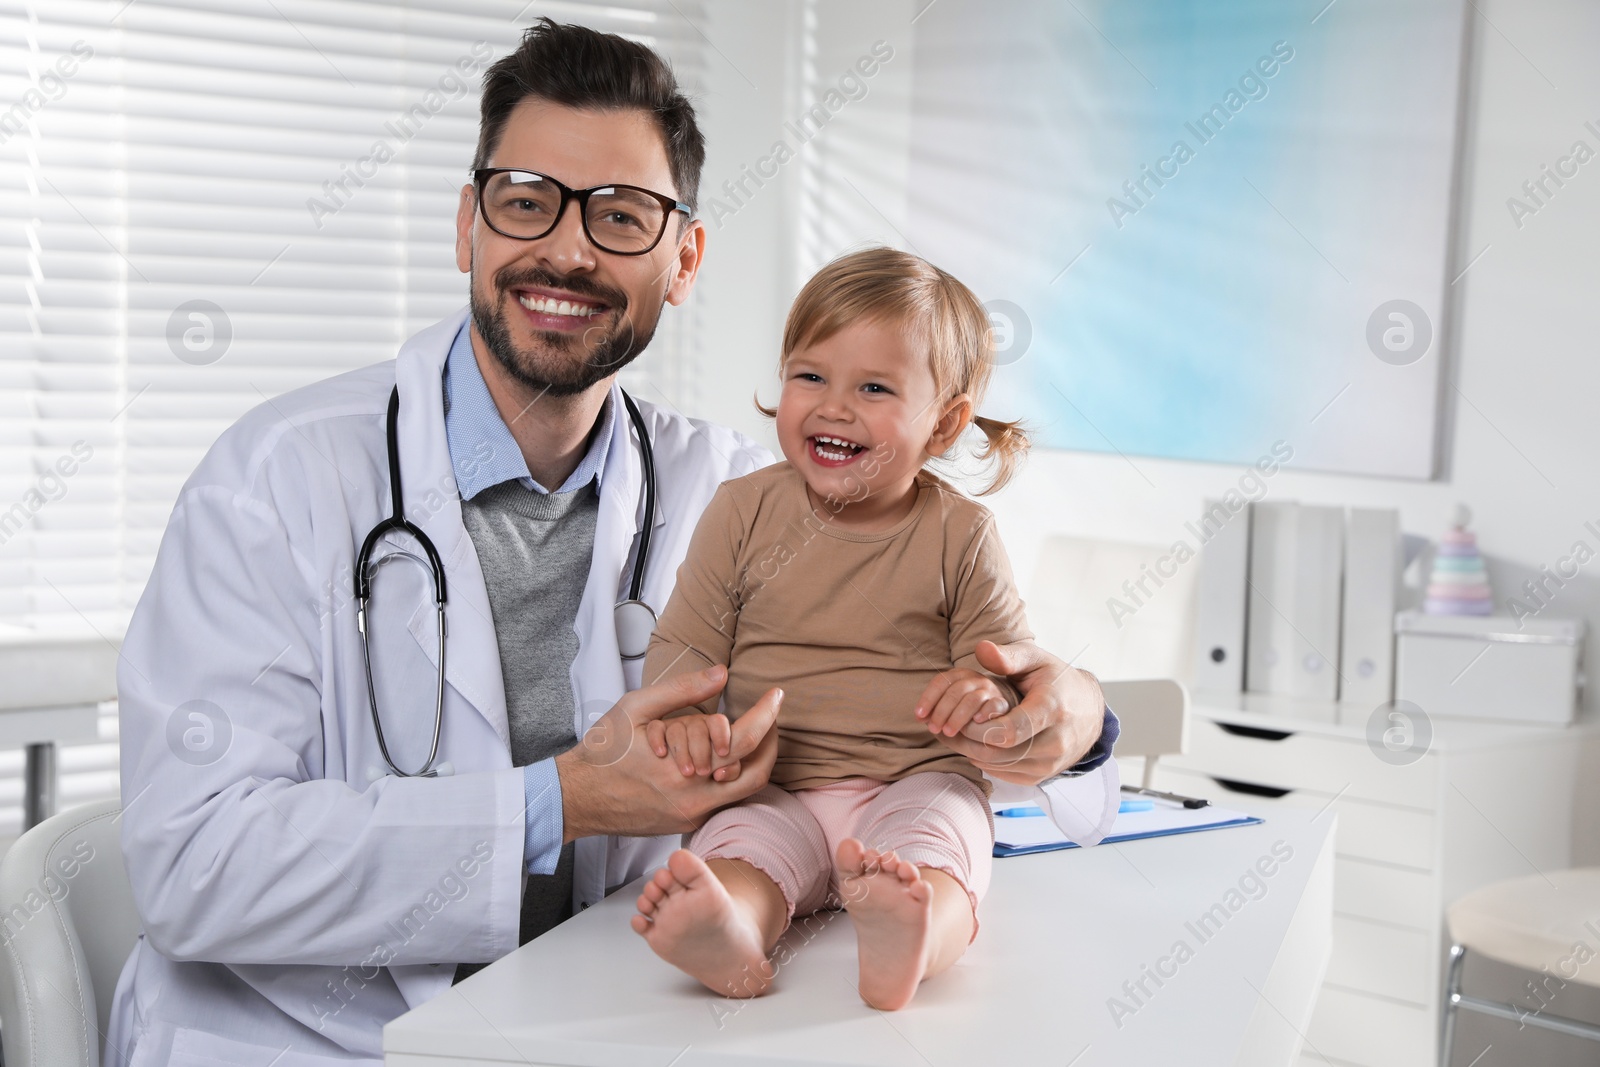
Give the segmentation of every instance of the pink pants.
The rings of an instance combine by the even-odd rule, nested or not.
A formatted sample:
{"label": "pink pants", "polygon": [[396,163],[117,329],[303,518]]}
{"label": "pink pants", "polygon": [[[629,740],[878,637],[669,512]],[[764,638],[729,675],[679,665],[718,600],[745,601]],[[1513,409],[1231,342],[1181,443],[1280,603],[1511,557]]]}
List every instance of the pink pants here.
{"label": "pink pants", "polygon": [[889,784],[861,777],[792,792],[769,785],[740,803],[715,813],[692,838],[688,848],[703,859],[740,859],[753,865],[771,877],[785,899],[790,917],[842,906],[834,859],[840,840],[853,836],[880,852],[892,850],[903,860],[947,873],[966,889],[974,907],[990,885],[994,822],[982,786],[959,774],[928,771]]}

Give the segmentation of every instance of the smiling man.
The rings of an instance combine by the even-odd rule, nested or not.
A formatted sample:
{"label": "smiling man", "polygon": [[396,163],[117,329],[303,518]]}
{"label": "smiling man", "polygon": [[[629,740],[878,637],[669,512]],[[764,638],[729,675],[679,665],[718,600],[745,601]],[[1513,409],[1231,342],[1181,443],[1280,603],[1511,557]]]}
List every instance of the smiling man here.
{"label": "smiling man", "polygon": [[[624,39],[542,20],[486,74],[478,150],[457,213],[457,266],[470,274],[470,307],[408,340],[395,360],[330,379],[263,404],[224,433],[183,488],[124,644],[120,671],[124,855],[144,932],[124,969],[113,1006],[106,1062],[306,1065],[378,1061],[382,1024],[660,864],[686,830],[765,784],[775,757],[778,692],[769,692],[734,723],[728,745],[739,761],[718,779],[685,775],[650,750],[650,723],[715,696],[726,681],[720,668],[641,688],[638,605],[664,606],[696,522],[720,482],[770,463],[767,451],[737,433],[625,395],[615,376],[649,344],[665,305],[687,300],[706,250],[706,229],[693,215],[705,149],[692,109],[658,55]],[[1008,646],[986,667],[1013,677],[1026,699],[999,723],[947,741],[994,776],[1029,783],[1108,758],[1098,685],[1031,646]]]}

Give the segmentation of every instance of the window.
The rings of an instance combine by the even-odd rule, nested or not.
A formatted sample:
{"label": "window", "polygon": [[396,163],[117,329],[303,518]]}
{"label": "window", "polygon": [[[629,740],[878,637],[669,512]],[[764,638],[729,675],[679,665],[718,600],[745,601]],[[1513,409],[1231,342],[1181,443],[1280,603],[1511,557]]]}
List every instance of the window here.
{"label": "window", "polygon": [[[643,40],[668,57],[692,98],[704,81],[700,5],[690,0],[628,0],[609,4],[512,0],[48,0],[0,0],[0,627],[121,633],[146,580],[172,504],[183,482],[217,435],[246,410],[298,386],[393,356],[405,338],[465,303],[466,280],[453,265],[454,213],[477,138],[477,87],[488,64],[514,47],[524,26],[543,14]],[[638,386],[646,376],[670,399],[681,378],[693,319],[668,312],[649,358],[627,372]],[[0,834],[16,802],[0,791]],[[63,801],[89,799],[63,780]],[[0,781],[16,769],[0,761]]]}

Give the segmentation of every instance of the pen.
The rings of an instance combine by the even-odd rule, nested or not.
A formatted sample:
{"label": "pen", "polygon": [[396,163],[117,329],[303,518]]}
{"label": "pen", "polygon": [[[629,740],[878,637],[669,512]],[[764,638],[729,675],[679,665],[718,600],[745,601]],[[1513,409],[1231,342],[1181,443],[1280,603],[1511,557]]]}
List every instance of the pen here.
{"label": "pen", "polygon": [[[996,817],[1012,818],[1042,816],[1046,814],[1043,809],[1037,806],[1026,806],[1002,809],[994,812]],[[1119,806],[1119,813],[1145,811],[1152,810],[1153,804],[1150,800],[1136,799],[1123,799]]]}
{"label": "pen", "polygon": [[994,813],[996,817],[1016,818],[1021,817],[1041,816],[1045,814],[1042,808],[1035,806],[1025,806],[1002,809]]}
{"label": "pen", "polygon": [[1161,799],[1180,804],[1187,809],[1195,809],[1204,807],[1209,805],[1209,801],[1202,798],[1188,797],[1168,792],[1150,789],[1143,789],[1125,785],[1121,788],[1124,792]]}

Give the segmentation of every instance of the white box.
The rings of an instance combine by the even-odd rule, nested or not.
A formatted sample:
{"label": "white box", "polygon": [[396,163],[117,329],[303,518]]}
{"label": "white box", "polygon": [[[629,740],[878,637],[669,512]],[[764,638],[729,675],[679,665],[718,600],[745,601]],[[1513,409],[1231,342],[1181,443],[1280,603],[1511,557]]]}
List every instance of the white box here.
{"label": "white box", "polygon": [[1583,681],[1581,659],[1586,626],[1582,620],[1531,618],[1518,622],[1510,616],[1433,616],[1410,611],[1396,615],[1397,648],[1396,699],[1413,702],[1431,717],[1468,718],[1564,725],[1573,721]]}

